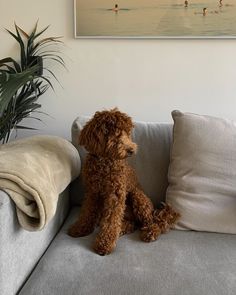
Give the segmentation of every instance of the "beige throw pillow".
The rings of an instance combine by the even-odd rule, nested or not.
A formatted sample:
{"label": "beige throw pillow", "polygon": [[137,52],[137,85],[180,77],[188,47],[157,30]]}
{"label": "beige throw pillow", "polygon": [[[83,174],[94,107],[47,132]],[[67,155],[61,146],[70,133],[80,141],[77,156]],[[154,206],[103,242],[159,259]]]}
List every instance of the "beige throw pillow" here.
{"label": "beige throw pillow", "polygon": [[186,229],[236,234],[236,123],[228,120],[213,117],[187,113],[182,113],[178,111],[173,111],[172,116],[174,121],[173,140],[170,165],[168,175],[169,185],[167,191],[167,201],[171,203],[176,210],[182,215],[176,227],[178,229]]}

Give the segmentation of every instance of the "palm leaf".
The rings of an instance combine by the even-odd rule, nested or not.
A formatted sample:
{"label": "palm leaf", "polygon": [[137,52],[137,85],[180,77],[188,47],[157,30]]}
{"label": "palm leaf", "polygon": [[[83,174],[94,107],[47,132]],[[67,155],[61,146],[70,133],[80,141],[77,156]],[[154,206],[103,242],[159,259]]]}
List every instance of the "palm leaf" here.
{"label": "palm leaf", "polygon": [[55,90],[51,82],[48,78],[44,76],[45,77],[40,77],[47,82],[53,90],[54,92]]}
{"label": "palm leaf", "polygon": [[35,75],[35,71],[36,71],[38,67],[36,66],[35,66],[30,69],[25,70],[21,73],[5,75],[4,74],[0,74],[0,114],[3,114],[2,113],[9,102],[14,95],[20,87],[24,85],[30,81],[32,81]]}
{"label": "palm leaf", "polygon": [[6,29],[7,32],[14,38],[15,38],[18,43],[20,42],[19,37],[10,31],[11,30]]}
{"label": "palm leaf", "polygon": [[34,39],[38,38],[38,37],[46,31],[50,26],[49,24],[48,26],[47,26],[42,30],[38,33],[36,34],[35,35]]}
{"label": "palm leaf", "polygon": [[34,47],[35,36],[37,29],[38,25],[38,21],[37,21],[35,26],[33,30],[28,39],[27,46],[27,54],[30,55],[28,56],[33,55],[33,51]]}
{"label": "palm leaf", "polygon": [[[8,141],[11,136],[12,130],[23,129],[37,130],[34,128],[30,128],[19,123],[26,118],[32,118],[39,121],[42,120],[32,115],[33,113],[49,115],[39,110],[42,106],[38,102],[40,97],[50,88],[55,89],[50,79],[53,78],[60,84],[54,72],[45,66],[40,65],[41,61],[45,62],[48,59],[58,63],[65,67],[65,64],[63,59],[56,50],[51,50],[50,46],[63,44],[59,37],[47,37],[39,40],[39,37],[47,30],[49,25],[37,33],[38,24],[38,20],[30,35],[15,23],[15,33],[12,32],[6,29],[9,34],[16,40],[20,47],[20,64],[10,57],[0,60],[0,140],[4,143]],[[48,71],[50,77],[46,76],[39,70],[43,68]]]}
{"label": "palm leaf", "polygon": [[52,71],[47,68],[43,68],[50,73],[55,79],[62,88],[62,86],[60,82],[56,76]]}
{"label": "palm leaf", "polygon": [[25,38],[29,39],[29,35],[22,29],[18,26],[17,26],[15,22],[15,26],[18,30],[19,31],[25,36],[23,37],[27,37]]}
{"label": "palm leaf", "polygon": [[25,69],[27,65],[26,52],[24,43],[22,38],[20,34],[17,26],[16,25],[15,23],[15,28],[19,41],[18,41],[20,46],[21,62],[21,67],[23,71]]}
{"label": "palm leaf", "polygon": [[65,44],[62,41],[58,40],[54,40],[46,39],[48,40],[41,41],[35,44],[32,52],[34,54],[36,53],[36,49],[38,50],[43,47],[43,45],[51,46],[57,44]]}
{"label": "palm leaf", "polygon": [[0,62],[0,67],[7,63],[13,63],[13,64],[15,68],[16,72],[21,72],[21,68],[19,64],[12,58],[10,57],[6,57],[8,58],[1,59]]}
{"label": "palm leaf", "polygon": [[37,21],[34,28],[29,37],[29,39],[34,39],[35,34],[37,30],[38,24],[38,19]]}
{"label": "palm leaf", "polygon": [[[16,73],[16,72],[15,68],[12,67],[6,64],[2,64],[1,66],[7,68],[8,72],[8,73],[12,74]],[[5,72],[3,71],[7,71],[5,70],[0,69],[0,73]]]}
{"label": "palm leaf", "polygon": [[29,127],[18,125],[16,125],[15,128],[18,129],[31,130],[38,130],[35,128]]}
{"label": "palm leaf", "polygon": [[[62,60],[57,58],[55,55],[50,55],[52,56],[46,55],[41,55],[45,58],[44,59],[52,60],[55,61],[60,64],[65,68],[66,68],[65,63],[63,59]],[[53,57],[54,56],[56,57]]]}

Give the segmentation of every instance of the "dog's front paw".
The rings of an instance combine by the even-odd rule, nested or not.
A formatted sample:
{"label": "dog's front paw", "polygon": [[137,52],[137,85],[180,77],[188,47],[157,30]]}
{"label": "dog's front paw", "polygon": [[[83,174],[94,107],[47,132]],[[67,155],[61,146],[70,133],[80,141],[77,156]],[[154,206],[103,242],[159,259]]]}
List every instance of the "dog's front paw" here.
{"label": "dog's front paw", "polygon": [[115,243],[109,243],[106,241],[100,240],[96,240],[93,246],[94,251],[98,254],[102,256],[104,256],[110,254],[112,252],[116,245]]}
{"label": "dog's front paw", "polygon": [[75,223],[75,224],[72,225],[68,230],[68,235],[72,237],[81,237],[86,236],[93,232],[93,228],[86,226],[79,225]]}
{"label": "dog's front paw", "polygon": [[156,224],[150,224],[152,225],[145,226],[141,228],[141,230],[140,237],[142,241],[147,242],[151,242],[157,240],[157,239],[161,233],[161,231],[158,225]]}

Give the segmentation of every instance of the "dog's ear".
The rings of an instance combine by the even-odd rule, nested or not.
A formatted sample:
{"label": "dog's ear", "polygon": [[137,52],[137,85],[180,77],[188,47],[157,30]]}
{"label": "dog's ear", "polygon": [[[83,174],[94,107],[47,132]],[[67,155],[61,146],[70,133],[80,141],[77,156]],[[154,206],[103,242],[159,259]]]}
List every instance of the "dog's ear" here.
{"label": "dog's ear", "polygon": [[99,137],[103,136],[100,134],[101,132],[100,128],[98,128],[99,120],[98,118],[99,112],[96,112],[93,118],[89,120],[81,131],[80,135],[79,136],[79,144],[85,147],[87,151],[92,152],[97,149],[98,151],[99,147],[99,144],[102,139]]}
{"label": "dog's ear", "polygon": [[91,136],[92,128],[90,120],[83,128],[80,133],[78,142],[79,144],[79,145],[87,147],[85,146],[87,146],[90,139],[91,139]]}

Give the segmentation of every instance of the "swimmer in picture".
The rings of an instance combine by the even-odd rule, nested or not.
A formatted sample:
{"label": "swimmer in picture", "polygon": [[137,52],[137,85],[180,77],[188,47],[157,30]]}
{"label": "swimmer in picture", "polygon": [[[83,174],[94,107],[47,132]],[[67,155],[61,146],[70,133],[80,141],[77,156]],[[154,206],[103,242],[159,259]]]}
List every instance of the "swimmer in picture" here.
{"label": "swimmer in picture", "polygon": [[119,11],[118,4],[117,5],[116,3],[114,8],[112,8],[112,11],[118,12]]}

